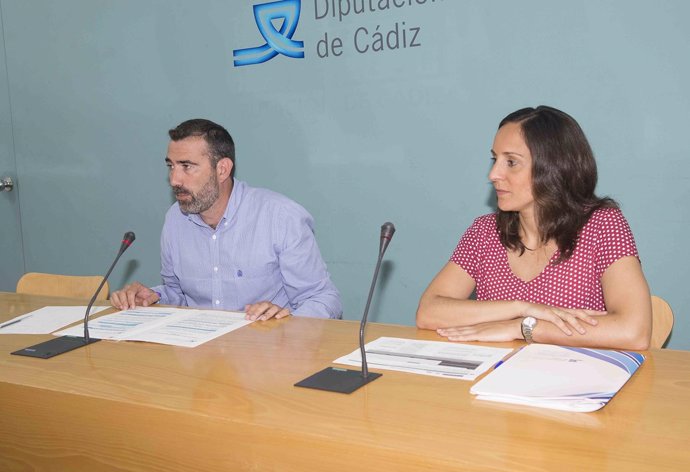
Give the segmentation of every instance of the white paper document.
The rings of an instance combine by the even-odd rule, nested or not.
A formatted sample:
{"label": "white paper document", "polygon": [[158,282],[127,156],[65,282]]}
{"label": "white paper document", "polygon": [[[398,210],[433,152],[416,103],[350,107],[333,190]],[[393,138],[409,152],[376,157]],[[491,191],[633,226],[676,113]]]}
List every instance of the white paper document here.
{"label": "white paper document", "polygon": [[[400,338],[382,337],[365,345],[368,367],[407,372],[419,374],[468,380],[473,380],[495,364],[511,351],[511,349],[469,345],[449,342],[413,340]],[[351,353],[335,360],[334,363],[356,366],[361,366],[361,351],[357,349]]]}
{"label": "white paper document", "polygon": [[[89,334],[92,338],[115,340],[144,341],[187,347],[194,347],[253,322],[244,319],[245,313],[226,311],[187,309],[159,307],[142,307],[134,309],[122,311],[91,320],[89,324]],[[83,336],[83,328],[80,326],[54,333],[59,335]]]}
{"label": "white paper document", "polygon": [[[0,334],[47,334],[64,327],[79,320],[83,320],[87,306],[47,306],[42,308],[0,323]],[[98,306],[100,307],[92,307],[90,313],[92,315],[111,307]]]}
{"label": "white paper document", "polygon": [[571,411],[590,412],[602,408],[618,392],[644,361],[644,356],[636,352],[558,346],[541,344],[532,344],[521,349],[472,387],[470,392],[477,395],[479,399]]}

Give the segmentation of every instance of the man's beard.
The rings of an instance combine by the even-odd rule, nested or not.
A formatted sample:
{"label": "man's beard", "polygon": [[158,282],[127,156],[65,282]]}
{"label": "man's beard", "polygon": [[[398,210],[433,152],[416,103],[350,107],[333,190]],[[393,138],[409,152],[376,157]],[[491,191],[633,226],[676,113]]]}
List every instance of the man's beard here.
{"label": "man's beard", "polygon": [[215,203],[219,196],[219,187],[216,175],[211,173],[211,176],[201,189],[195,194],[183,187],[173,187],[173,191],[175,195],[186,194],[192,197],[187,201],[178,200],[180,208],[184,213],[191,214],[198,214],[207,210]]}

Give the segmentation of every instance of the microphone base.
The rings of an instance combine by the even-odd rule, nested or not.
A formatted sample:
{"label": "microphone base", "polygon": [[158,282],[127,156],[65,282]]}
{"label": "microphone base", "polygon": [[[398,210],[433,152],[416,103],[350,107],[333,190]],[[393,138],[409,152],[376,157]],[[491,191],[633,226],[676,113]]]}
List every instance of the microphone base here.
{"label": "microphone base", "polygon": [[87,343],[83,337],[69,336],[61,336],[48,341],[31,346],[11,353],[11,354],[46,359],[51,358],[56,356],[85,346],[100,341],[100,339],[90,338]]}
{"label": "microphone base", "polygon": [[383,375],[379,373],[369,372],[366,378],[363,377],[361,371],[329,367],[293,385],[295,386],[347,394],[351,393]]}

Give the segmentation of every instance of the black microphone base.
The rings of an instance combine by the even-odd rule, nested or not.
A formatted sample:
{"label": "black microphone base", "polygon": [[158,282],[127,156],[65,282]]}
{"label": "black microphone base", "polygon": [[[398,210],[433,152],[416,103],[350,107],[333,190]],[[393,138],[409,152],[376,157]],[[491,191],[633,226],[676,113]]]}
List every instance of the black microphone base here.
{"label": "black microphone base", "polygon": [[83,337],[69,336],[61,336],[48,341],[31,346],[11,353],[10,354],[47,359],[85,346],[99,341],[101,339],[89,338],[88,343]]}
{"label": "black microphone base", "polygon": [[367,377],[365,378],[360,370],[353,370],[329,367],[295,384],[295,386],[348,394],[353,392],[361,387],[382,376],[382,374],[369,372]]}

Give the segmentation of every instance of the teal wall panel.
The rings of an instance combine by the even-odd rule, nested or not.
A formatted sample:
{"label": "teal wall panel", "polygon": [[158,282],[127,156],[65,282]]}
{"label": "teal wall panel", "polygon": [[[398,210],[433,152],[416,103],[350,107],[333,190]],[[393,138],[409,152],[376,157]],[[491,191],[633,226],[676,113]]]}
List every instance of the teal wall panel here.
{"label": "teal wall panel", "polygon": [[[315,216],[318,240],[334,280],[342,292],[347,319],[360,318],[377,253],[379,226],[388,219],[398,226],[371,315],[374,321],[413,324],[418,297],[449,256],[462,232],[476,216],[491,211],[493,203],[487,177],[490,145],[499,119],[519,107],[543,104],[558,106],[578,119],[591,141],[600,165],[599,192],[618,199],[633,228],[652,291],[666,298],[675,309],[677,322],[669,347],[690,349],[690,322],[684,314],[690,301],[685,285],[689,272],[683,236],[689,229],[688,141],[682,138],[690,120],[690,34],[685,26],[690,15],[690,4],[682,0],[632,1],[404,1],[405,6],[354,14],[358,1],[351,0],[352,11],[341,19],[327,0],[302,1],[301,17],[293,39],[304,41],[304,59],[279,56],[263,64],[233,67],[233,50],[264,44],[251,12],[254,1],[115,0],[2,0],[17,170],[23,183],[20,194],[27,269],[81,273],[104,272],[125,230],[135,230],[138,239],[112,277],[115,288],[132,279],[158,283],[158,239],[164,212],[172,202],[163,161],[169,128],[190,117],[207,117],[225,125],[237,141],[239,179],[282,192],[303,204]],[[376,32],[388,33],[396,28],[419,46],[371,51]],[[341,54],[323,57],[323,38],[342,40]]]}

